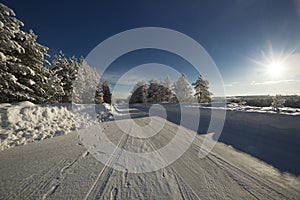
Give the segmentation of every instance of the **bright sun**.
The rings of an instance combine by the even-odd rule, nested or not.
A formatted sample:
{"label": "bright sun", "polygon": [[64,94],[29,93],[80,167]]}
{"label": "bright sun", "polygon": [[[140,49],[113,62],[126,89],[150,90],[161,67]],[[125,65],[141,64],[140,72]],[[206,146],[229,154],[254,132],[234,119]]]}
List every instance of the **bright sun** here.
{"label": "bright sun", "polygon": [[268,73],[273,77],[271,78],[277,78],[282,75],[282,74],[284,71],[284,64],[281,62],[274,62],[270,63],[267,67],[268,69]]}

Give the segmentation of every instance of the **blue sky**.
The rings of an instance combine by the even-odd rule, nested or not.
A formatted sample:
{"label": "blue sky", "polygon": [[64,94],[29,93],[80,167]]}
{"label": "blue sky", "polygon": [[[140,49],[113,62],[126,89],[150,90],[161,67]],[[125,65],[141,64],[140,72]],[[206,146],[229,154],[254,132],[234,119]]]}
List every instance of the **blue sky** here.
{"label": "blue sky", "polygon": [[[300,47],[300,2],[284,0],[220,0],[202,1],[198,0],[182,1],[141,0],[137,1],[34,1],[20,1],[11,0],[3,2],[16,12],[18,18],[25,22],[25,30],[32,29],[39,36],[38,41],[50,48],[49,52],[52,56],[61,49],[68,56],[87,56],[90,51],[100,43],[109,37],[126,30],[141,27],[162,27],[172,29],[186,34],[201,44],[213,59],[219,69],[225,85],[226,95],[275,94],[300,94]],[[198,74],[187,62],[169,53],[156,51],[142,51],[130,53],[121,57],[114,62],[106,74],[106,78],[120,76],[132,67],[145,63],[161,63],[173,67],[180,72],[186,73],[192,83]],[[136,74],[136,81],[141,77],[148,79],[152,77]],[[109,80],[113,84],[114,80]]]}

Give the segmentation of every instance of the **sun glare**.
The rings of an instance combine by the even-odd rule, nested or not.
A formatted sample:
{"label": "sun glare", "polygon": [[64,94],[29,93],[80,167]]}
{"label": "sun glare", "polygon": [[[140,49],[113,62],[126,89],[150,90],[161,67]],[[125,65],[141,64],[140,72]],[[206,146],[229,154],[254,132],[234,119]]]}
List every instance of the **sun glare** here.
{"label": "sun glare", "polygon": [[261,67],[257,69],[263,76],[263,78],[265,78],[269,80],[278,80],[286,78],[286,77],[289,73],[289,57],[292,56],[296,49],[292,49],[288,51],[283,49],[280,51],[278,50],[276,51],[281,53],[274,53],[273,49],[271,44],[270,47],[269,52],[267,52],[261,51],[262,57],[260,60],[251,59],[254,63],[260,66]]}
{"label": "sun glare", "polygon": [[284,71],[284,64],[282,62],[278,62],[276,61],[274,62],[273,62],[267,66],[269,75],[273,78],[277,78],[281,76]]}

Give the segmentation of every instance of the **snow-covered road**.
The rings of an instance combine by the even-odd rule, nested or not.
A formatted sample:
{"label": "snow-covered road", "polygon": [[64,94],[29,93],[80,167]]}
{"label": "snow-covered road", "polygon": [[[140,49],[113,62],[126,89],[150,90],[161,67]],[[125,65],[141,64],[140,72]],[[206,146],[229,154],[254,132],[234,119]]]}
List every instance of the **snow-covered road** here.
{"label": "snow-covered road", "polygon": [[[300,199],[300,183],[299,178],[278,171],[274,168],[245,153],[239,152],[224,144],[218,142],[213,150],[207,157],[200,159],[198,156],[204,135],[197,135],[192,145],[178,160],[169,166],[154,172],[142,173],[129,173],[125,171],[118,171],[103,164],[95,159],[77,139],[77,133],[73,133],[38,142],[1,151],[0,156],[0,199]],[[113,143],[126,150],[136,152],[152,151],[166,145],[174,136],[179,126],[171,122],[167,122],[162,130],[156,135],[150,138],[142,139],[135,138],[123,133],[114,121],[101,123],[103,130]],[[149,123],[149,117],[144,117],[142,112],[140,116],[134,119],[137,124],[143,126]],[[118,159],[119,155],[113,154],[108,161],[113,162]],[[153,120],[161,120],[158,116]]]}

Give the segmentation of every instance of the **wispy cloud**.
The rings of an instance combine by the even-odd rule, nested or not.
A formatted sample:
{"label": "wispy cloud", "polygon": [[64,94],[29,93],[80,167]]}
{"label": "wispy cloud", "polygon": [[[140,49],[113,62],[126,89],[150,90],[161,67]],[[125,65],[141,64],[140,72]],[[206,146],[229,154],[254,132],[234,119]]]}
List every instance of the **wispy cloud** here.
{"label": "wispy cloud", "polygon": [[232,87],[237,85],[239,83],[237,82],[230,82],[232,83],[224,84],[224,87]]}
{"label": "wispy cloud", "polygon": [[300,82],[300,80],[296,80],[290,79],[292,80],[283,80],[269,81],[259,82],[253,81],[252,80],[251,85],[270,85],[282,83],[296,82]]}

